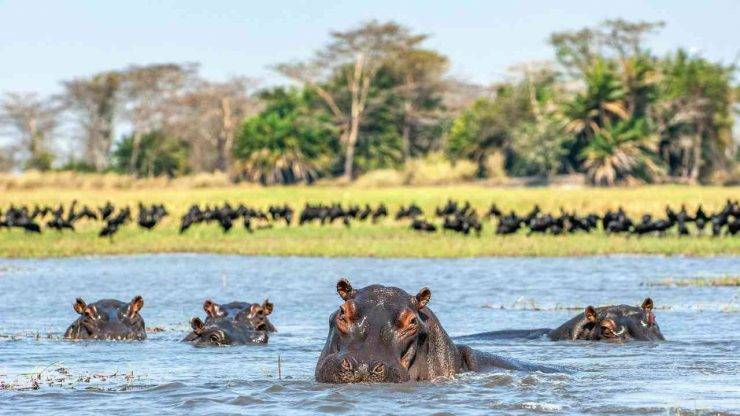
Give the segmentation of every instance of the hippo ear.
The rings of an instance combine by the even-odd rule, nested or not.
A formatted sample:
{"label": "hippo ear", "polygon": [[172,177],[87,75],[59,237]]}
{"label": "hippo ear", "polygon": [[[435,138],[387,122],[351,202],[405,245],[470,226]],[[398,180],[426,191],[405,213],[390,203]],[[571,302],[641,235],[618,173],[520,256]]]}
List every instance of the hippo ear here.
{"label": "hippo ear", "polygon": [[262,308],[265,314],[266,315],[267,315],[271,314],[274,308],[274,304],[268,301],[270,300],[266,298],[262,305]]}
{"label": "hippo ear", "polygon": [[426,306],[429,301],[431,297],[431,291],[427,287],[423,287],[419,292],[412,300],[412,301],[418,309],[422,309]]}
{"label": "hippo ear", "polygon": [[352,287],[349,281],[345,278],[341,278],[337,283],[336,288],[337,286],[337,291],[340,297],[345,301],[354,298],[356,291]]}
{"label": "hippo ear", "polygon": [[77,298],[73,306],[74,310],[79,314],[83,314],[85,310],[86,306],[86,305],[85,301],[81,298]]}
{"label": "hippo ear", "polygon": [[203,332],[204,324],[200,318],[196,317],[195,317],[190,320],[191,327],[192,329],[195,334],[199,334]]}
{"label": "hippo ear", "polygon": [[586,319],[590,322],[596,322],[598,319],[596,313],[596,312],[593,306],[589,305],[590,306],[587,306],[584,312]]}
{"label": "hippo ear", "polygon": [[204,301],[203,308],[207,315],[211,317],[217,317],[218,315],[218,306],[216,303],[209,299],[208,299]]}
{"label": "hippo ear", "polygon": [[128,307],[128,316],[133,316],[137,314],[143,307],[144,305],[144,301],[142,296],[138,295],[133,298]]}
{"label": "hippo ear", "polygon": [[653,300],[649,297],[647,299],[646,297],[641,306],[641,308],[644,310],[652,310],[654,306]]}

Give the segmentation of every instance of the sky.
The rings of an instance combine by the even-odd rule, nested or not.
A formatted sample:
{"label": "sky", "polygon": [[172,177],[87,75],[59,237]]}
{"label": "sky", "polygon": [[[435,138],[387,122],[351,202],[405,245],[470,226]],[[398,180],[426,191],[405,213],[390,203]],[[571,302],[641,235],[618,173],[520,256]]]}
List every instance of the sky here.
{"label": "sky", "polygon": [[305,58],[326,43],[330,31],[350,28],[370,19],[393,20],[408,26],[416,32],[432,35],[426,45],[447,55],[452,62],[451,75],[470,82],[488,84],[505,78],[509,67],[521,62],[553,59],[553,51],[546,41],[550,33],[593,25],[607,18],[624,18],[630,20],[664,21],[668,25],[648,43],[659,55],[683,46],[708,58],[730,64],[740,60],[740,0],[696,1],[552,1],[474,1],[470,0],[434,1],[375,0],[371,1],[311,0],[255,1],[12,1],[0,0],[0,91],[35,91],[45,95],[60,92],[60,81],[133,64],[161,62],[201,62],[201,74],[210,79],[221,80],[236,75],[254,77],[265,86],[285,82],[269,68],[276,63]]}

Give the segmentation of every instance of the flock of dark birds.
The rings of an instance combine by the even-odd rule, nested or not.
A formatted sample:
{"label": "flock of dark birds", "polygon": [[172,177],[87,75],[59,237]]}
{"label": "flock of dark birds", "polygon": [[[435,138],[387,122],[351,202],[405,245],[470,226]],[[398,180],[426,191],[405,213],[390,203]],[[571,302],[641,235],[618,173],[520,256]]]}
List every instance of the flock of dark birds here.
{"label": "flock of dark birds", "polygon": [[[581,215],[561,208],[558,214],[544,213],[537,204],[527,213],[520,215],[513,211],[505,213],[494,204],[481,216],[469,202],[448,201],[427,216],[417,204],[401,206],[394,215],[395,221],[408,221],[411,230],[430,233],[442,230],[480,236],[485,222],[495,221],[497,235],[511,235],[526,229],[526,235],[539,234],[561,235],[582,232],[589,233],[600,229],[607,234],[646,235],[666,236],[673,228],[678,236],[701,235],[706,231],[713,236],[736,235],[740,229],[740,202],[728,200],[720,211],[708,212],[700,205],[692,212],[683,205],[677,210],[666,205],[664,217],[656,218],[647,213],[639,219],[633,219],[621,208],[603,213],[589,213]],[[383,202],[374,208],[369,205],[313,204],[307,203],[298,215],[289,205],[274,205],[264,210],[241,204],[235,206],[225,203],[219,207],[192,205],[180,220],[180,234],[185,233],[194,226],[202,224],[216,224],[227,234],[236,224],[251,232],[272,227],[280,223],[302,226],[314,223],[324,226],[340,222],[348,228],[354,222],[369,222],[375,225],[390,215],[389,210]],[[117,207],[110,203],[93,208],[74,201],[67,207],[60,204],[56,208],[36,205],[32,207],[12,205],[4,211],[0,208],[0,228],[19,228],[31,233],[42,233],[42,223],[48,228],[59,232],[74,231],[79,221],[100,221],[104,224],[98,236],[112,238],[125,225],[135,220],[129,206]],[[163,204],[145,205],[139,202],[135,221],[138,226],[147,230],[155,228],[169,213]]]}

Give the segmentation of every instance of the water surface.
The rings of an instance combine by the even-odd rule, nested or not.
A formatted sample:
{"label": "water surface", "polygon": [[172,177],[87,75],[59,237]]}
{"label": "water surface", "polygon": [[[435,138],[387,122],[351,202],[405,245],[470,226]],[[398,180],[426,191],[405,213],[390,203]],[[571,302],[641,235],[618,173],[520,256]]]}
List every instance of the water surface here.
{"label": "water surface", "polygon": [[[740,258],[622,257],[421,260],[417,259],[341,259],[258,257],[179,254],[165,255],[29,260],[0,260],[0,380],[7,388],[0,391],[5,412],[103,414],[136,412],[146,414],[342,414],[530,414],[535,413],[612,414],[740,413],[740,311],[737,287],[668,287],[649,285],[661,279],[740,274]],[[395,285],[413,293],[423,286],[432,288],[431,306],[451,336],[503,328],[554,327],[579,312],[568,308],[623,303],[639,305],[646,295],[655,299],[657,320],[669,342],[620,345],[581,342],[517,341],[474,343],[473,347],[526,361],[569,366],[572,374],[531,374],[503,370],[485,374],[464,374],[449,380],[393,385],[322,385],[312,380],[315,363],[325,340],[329,315],[341,304],[334,288],[338,277],[348,276],[356,288],[373,283]],[[267,297],[276,304],[272,319],[279,331],[266,346],[198,348],[179,342],[187,331],[190,316],[202,316],[203,299],[261,301]],[[148,329],[159,328],[144,342],[71,342],[58,339],[76,315],[71,306],[77,296],[91,302],[105,297],[129,300],[138,293],[145,297],[144,316]]]}

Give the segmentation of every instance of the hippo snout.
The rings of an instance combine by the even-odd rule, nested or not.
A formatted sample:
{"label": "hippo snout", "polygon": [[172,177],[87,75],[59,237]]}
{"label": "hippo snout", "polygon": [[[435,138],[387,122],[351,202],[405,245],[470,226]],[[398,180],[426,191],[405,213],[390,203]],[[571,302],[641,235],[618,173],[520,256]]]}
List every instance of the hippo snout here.
{"label": "hippo snout", "polygon": [[318,380],[322,382],[335,383],[358,383],[367,382],[371,383],[384,382],[403,382],[409,380],[409,375],[407,371],[398,365],[394,365],[376,360],[364,360],[352,355],[346,354],[335,354],[327,357],[317,368],[316,375]]}

